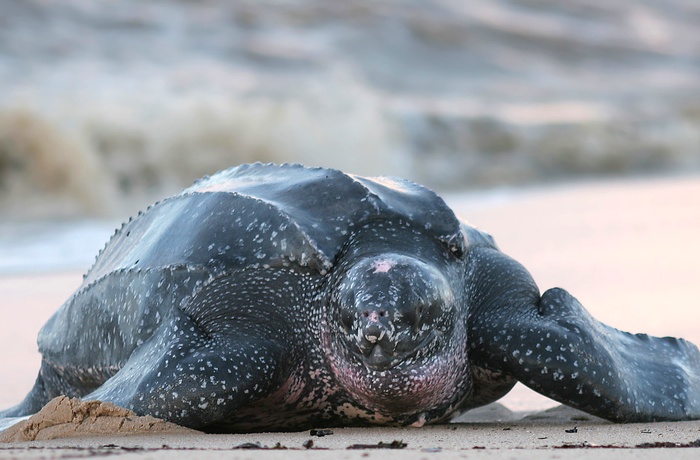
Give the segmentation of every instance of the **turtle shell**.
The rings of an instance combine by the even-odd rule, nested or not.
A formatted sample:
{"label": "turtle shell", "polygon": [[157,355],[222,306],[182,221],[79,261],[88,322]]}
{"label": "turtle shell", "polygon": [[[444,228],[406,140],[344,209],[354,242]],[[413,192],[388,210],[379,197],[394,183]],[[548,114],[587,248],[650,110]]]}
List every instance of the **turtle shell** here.
{"label": "turtle shell", "polygon": [[432,235],[449,247],[453,253],[462,254],[465,250],[465,241],[457,218],[440,197],[429,189],[403,179],[383,177],[361,177],[330,169],[310,168],[295,164],[276,165],[258,163],[231,168],[200,180],[180,194],[160,202],[123,226],[104,249],[86,278],[87,284],[115,270],[151,269],[158,267],[178,266],[201,267],[215,273],[252,265],[285,266],[294,263],[325,274],[354,228],[376,219],[402,219]]}

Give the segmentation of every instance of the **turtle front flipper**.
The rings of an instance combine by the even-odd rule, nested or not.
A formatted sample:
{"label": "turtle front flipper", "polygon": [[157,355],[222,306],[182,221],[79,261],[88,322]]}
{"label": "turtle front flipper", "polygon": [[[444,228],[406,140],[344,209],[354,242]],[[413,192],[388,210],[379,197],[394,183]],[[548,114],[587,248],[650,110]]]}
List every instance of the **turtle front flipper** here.
{"label": "turtle front flipper", "polygon": [[[516,377],[530,387],[559,401],[611,420],[621,422],[631,422],[700,419],[700,353],[695,345],[682,339],[667,337],[661,338],[623,332],[595,320],[573,296],[561,289],[551,289],[543,294],[538,306],[535,321],[552,338],[544,348],[511,350],[510,364]],[[525,368],[536,368],[539,372],[535,377]]]}
{"label": "turtle front flipper", "polygon": [[136,349],[121,370],[95,391],[82,399],[108,401],[135,411],[139,415],[152,415],[181,425],[206,431],[218,431],[235,420],[240,409],[270,396],[284,383],[293,365],[296,350],[285,342],[291,331],[286,329],[290,323],[280,320],[272,322],[269,305],[281,301],[285,294],[295,295],[293,282],[285,293],[281,288],[275,292],[267,284],[283,283],[284,271],[249,270],[221,276],[206,283],[198,293],[170,314],[161,324],[152,337]]}
{"label": "turtle front flipper", "polygon": [[[486,295],[473,292],[475,307],[470,326],[472,348],[471,358],[474,363],[514,377],[537,392],[563,403],[611,421],[620,422],[673,421],[700,418],[700,353],[697,347],[685,340],[667,337],[661,338],[623,332],[601,323],[591,316],[575,298],[562,289],[551,289],[535,297],[534,282],[523,282],[523,278],[531,279],[525,270],[506,256],[492,252],[475,257],[485,269],[483,276],[495,276],[499,271],[506,280],[511,277],[512,285],[500,291],[489,289]],[[483,277],[477,284],[485,286]]]}

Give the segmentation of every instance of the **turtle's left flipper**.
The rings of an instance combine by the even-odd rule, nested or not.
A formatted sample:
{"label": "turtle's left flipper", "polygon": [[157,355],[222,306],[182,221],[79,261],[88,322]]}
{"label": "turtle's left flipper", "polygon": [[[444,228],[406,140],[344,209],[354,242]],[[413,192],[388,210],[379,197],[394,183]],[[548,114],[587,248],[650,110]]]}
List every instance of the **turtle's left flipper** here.
{"label": "turtle's left flipper", "polygon": [[543,294],[532,314],[525,315],[515,321],[529,321],[531,325],[516,327],[518,337],[526,336],[519,342],[514,340],[504,356],[509,373],[534,390],[558,401],[612,421],[621,422],[638,422],[700,419],[700,353],[695,345],[684,340],[670,337],[661,338],[623,332],[601,323],[591,316],[573,296],[561,289],[551,289]]}
{"label": "turtle's left flipper", "polygon": [[473,364],[484,368],[494,375],[511,376],[543,395],[592,414],[616,422],[635,422],[700,419],[700,352],[696,346],[684,340],[669,337],[661,338],[623,332],[603,324],[592,317],[574,297],[563,289],[551,289],[539,296],[533,282],[523,282],[530,277],[521,265],[506,256],[492,251],[484,251],[473,258],[484,277],[501,280],[497,289],[477,278],[472,293],[473,310],[470,331],[472,335],[470,357]]}
{"label": "turtle's left flipper", "polygon": [[531,319],[534,325],[549,334],[550,339],[535,347],[510,351],[509,365],[515,377],[535,390],[564,403],[613,421],[630,422],[700,419],[700,353],[696,346],[682,339],[667,337],[661,338],[623,332],[603,324],[594,319],[573,296],[561,289],[551,289],[542,295],[535,314]]}

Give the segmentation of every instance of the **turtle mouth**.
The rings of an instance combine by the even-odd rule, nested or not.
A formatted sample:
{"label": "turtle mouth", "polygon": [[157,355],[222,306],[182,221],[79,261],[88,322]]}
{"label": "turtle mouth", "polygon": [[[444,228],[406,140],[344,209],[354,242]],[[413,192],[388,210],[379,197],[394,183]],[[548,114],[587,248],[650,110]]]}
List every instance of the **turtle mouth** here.
{"label": "turtle mouth", "polygon": [[437,340],[441,334],[437,330],[432,330],[416,343],[408,339],[397,343],[395,347],[391,347],[384,343],[379,342],[364,344],[356,342],[356,346],[351,348],[354,355],[369,369],[382,371],[395,367],[404,362],[420,358],[429,349],[431,344]]}

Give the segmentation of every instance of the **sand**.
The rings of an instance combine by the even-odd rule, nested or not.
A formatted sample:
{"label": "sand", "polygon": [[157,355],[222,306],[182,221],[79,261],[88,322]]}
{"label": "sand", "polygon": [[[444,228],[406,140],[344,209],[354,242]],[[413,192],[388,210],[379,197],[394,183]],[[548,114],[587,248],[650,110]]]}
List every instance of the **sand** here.
{"label": "sand", "polygon": [[39,412],[28,419],[24,420],[0,433],[0,443],[35,441],[90,436],[168,432],[173,433],[194,433],[195,431],[149,416],[137,416],[133,411],[108,403],[97,401],[82,401],[76,398],[69,398],[65,396],[60,396],[47,403]]}
{"label": "sand", "polygon": [[[700,277],[700,247],[700,177],[688,177],[591,183],[499,194],[447,196],[448,201],[463,217],[494,234],[502,250],[527,266],[543,289],[557,285],[570,290],[597,318],[627,331],[682,336],[700,343],[699,301],[697,282]],[[92,431],[89,436],[18,442],[0,445],[0,458],[41,458],[118,454],[136,458],[162,458],[191,457],[195,448],[197,457],[260,458],[301,458],[314,457],[354,458],[387,455],[382,449],[346,450],[353,444],[391,443],[396,440],[407,444],[400,455],[406,458],[456,457],[463,458],[603,458],[622,455],[620,448],[691,445],[700,438],[700,422],[616,425],[569,411],[537,412],[536,417],[522,418],[522,414],[497,405],[467,417],[461,424],[419,428],[333,429],[333,436],[313,437],[309,432],[237,435],[176,434],[171,432],[127,435]],[[31,386],[39,361],[33,344],[39,327],[80,282],[79,273],[10,276],[0,279],[0,315],[0,357],[1,407],[18,402]],[[510,409],[537,411],[556,404],[521,387],[501,401]],[[659,458],[660,454],[683,458],[697,457],[695,448],[661,449],[635,449],[636,458]],[[279,444],[288,450],[261,449],[247,450],[233,448],[247,443],[271,448]],[[88,411],[82,422],[101,418]],[[314,441],[311,450],[303,446],[310,440]]]}
{"label": "sand", "polygon": [[[449,458],[619,458],[623,455],[632,455],[636,458],[697,458],[697,447],[700,436],[700,422],[613,425],[607,422],[580,420],[572,420],[564,414],[558,414],[551,418],[496,422],[475,422],[418,428],[333,428],[330,433],[320,438],[308,431],[298,432],[224,435],[172,433],[135,434],[130,436],[106,435],[75,437],[41,441],[0,444],[0,458],[62,458],[117,454],[135,458],[169,459],[182,458],[230,458],[243,459],[290,458],[345,458],[349,459],[395,455],[410,459]],[[391,453],[379,446],[395,448]]]}

